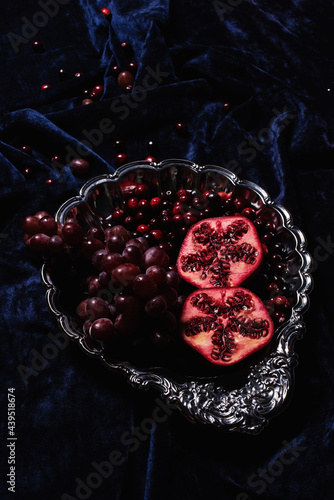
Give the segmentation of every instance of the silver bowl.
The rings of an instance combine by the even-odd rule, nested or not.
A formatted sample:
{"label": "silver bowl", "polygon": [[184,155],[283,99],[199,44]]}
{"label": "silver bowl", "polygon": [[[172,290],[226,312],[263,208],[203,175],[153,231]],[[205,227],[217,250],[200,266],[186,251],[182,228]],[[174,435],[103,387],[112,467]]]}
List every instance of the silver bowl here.
{"label": "silver bowl", "polygon": [[275,331],[275,337],[264,356],[242,369],[243,374],[228,371],[207,376],[181,375],[171,368],[135,366],[129,362],[112,359],[104,350],[87,344],[84,335],[73,317],[66,312],[59,301],[59,291],[52,280],[47,262],[42,266],[42,278],[47,287],[46,297],[49,307],[56,317],[62,330],[72,339],[79,343],[85,352],[100,359],[107,368],[122,373],[133,387],[141,389],[156,388],[168,405],[181,411],[184,416],[193,422],[213,425],[231,431],[238,431],[253,434],[259,433],[268,423],[268,419],[280,412],[288,401],[294,382],[294,368],[297,363],[297,356],[294,351],[295,340],[301,338],[304,330],[302,314],[308,308],[308,295],[312,287],[310,272],[312,259],[306,248],[306,240],[302,232],[294,226],[289,212],[283,207],[273,202],[263,189],[252,182],[241,180],[235,175],[222,167],[211,165],[200,166],[186,160],[170,159],[157,164],[146,161],[133,162],[119,168],[115,173],[98,176],[87,182],[80,191],[79,195],[66,201],[57,211],[56,220],[62,223],[69,217],[75,217],[84,228],[99,227],[122,202],[120,184],[127,180],[148,182],[158,194],[165,189],[205,189],[209,187],[238,194],[247,193],[253,207],[262,211],[269,211],[279,229],[278,236],[286,248],[288,266],[287,277],[289,293],[294,295],[295,299],[290,319]]}

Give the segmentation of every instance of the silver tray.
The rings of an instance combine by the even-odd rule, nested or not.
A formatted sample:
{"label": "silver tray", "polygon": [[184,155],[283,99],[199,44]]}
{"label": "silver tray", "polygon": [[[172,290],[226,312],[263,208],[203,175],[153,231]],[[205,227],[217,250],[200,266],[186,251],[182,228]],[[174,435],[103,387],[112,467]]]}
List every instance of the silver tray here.
{"label": "silver tray", "polygon": [[306,240],[302,232],[294,226],[289,212],[283,207],[273,202],[265,191],[254,183],[240,179],[235,175],[222,167],[211,165],[200,166],[186,160],[170,159],[157,164],[146,161],[133,162],[119,168],[115,173],[98,176],[87,182],[80,191],[79,195],[66,201],[57,211],[56,220],[62,223],[70,216],[77,218],[83,227],[99,226],[121,202],[120,183],[131,178],[155,185],[157,195],[162,189],[195,189],[210,186],[225,191],[242,192],[247,191],[253,207],[257,209],[269,210],[279,226],[279,231],[288,253],[288,287],[296,296],[290,319],[275,331],[275,337],[266,356],[244,369],[244,379],[224,373],[212,376],[181,376],[172,370],[159,367],[142,368],[127,362],[110,359],[102,349],[97,349],[86,344],[83,334],[69,315],[65,313],[60,304],[58,291],[49,274],[47,262],[42,267],[42,278],[47,288],[46,296],[49,307],[56,317],[62,330],[72,339],[79,343],[85,352],[100,359],[107,368],[123,374],[132,386],[139,389],[155,388],[170,406],[177,409],[192,422],[212,425],[231,431],[238,431],[253,434],[259,433],[268,423],[268,419],[280,412],[289,400],[294,381],[294,368],[298,362],[294,349],[295,341],[301,338],[304,330],[302,314],[308,307],[308,295],[312,287],[310,272],[312,259],[306,248]]}

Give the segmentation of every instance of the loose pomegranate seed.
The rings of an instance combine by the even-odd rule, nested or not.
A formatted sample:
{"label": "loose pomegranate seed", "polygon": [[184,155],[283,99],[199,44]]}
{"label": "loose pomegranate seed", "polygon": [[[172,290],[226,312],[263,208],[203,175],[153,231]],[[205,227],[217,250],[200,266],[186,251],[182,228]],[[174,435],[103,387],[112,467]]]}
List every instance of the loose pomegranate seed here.
{"label": "loose pomegranate seed", "polygon": [[38,53],[39,53],[43,52],[44,48],[43,43],[41,41],[37,40],[35,41],[33,41],[32,46],[34,51]]}
{"label": "loose pomegranate seed", "polygon": [[120,165],[124,164],[127,160],[127,155],[123,153],[119,153],[121,154],[117,154],[115,158],[115,164],[116,162],[119,166]]}
{"label": "loose pomegranate seed", "polygon": [[186,123],[182,122],[177,122],[175,128],[176,128],[176,132],[180,135],[185,135],[187,131],[187,127]]}
{"label": "loose pomegranate seed", "polygon": [[49,84],[45,84],[41,86],[41,90],[46,90],[50,88],[50,85]]}
{"label": "loose pomegranate seed", "polygon": [[222,105],[224,111],[229,111],[229,110],[231,106],[232,105],[228,102],[223,103],[223,107]]}
{"label": "loose pomegranate seed", "polygon": [[98,99],[101,97],[102,97],[104,90],[104,86],[102,85],[96,85],[92,90],[90,94],[91,99],[97,100]]}
{"label": "loose pomegranate seed", "polygon": [[84,106],[87,105],[92,104],[94,101],[92,99],[86,98],[88,99],[84,99],[81,104]]}
{"label": "loose pomegranate seed", "polygon": [[106,8],[103,8],[102,7],[101,12],[107,20],[110,20],[112,16],[111,13],[110,9]]}
{"label": "loose pomegranate seed", "polygon": [[159,242],[163,241],[164,239],[164,235],[162,231],[158,229],[152,229],[154,230],[150,231],[150,234],[152,234],[156,241]]}
{"label": "loose pomegranate seed", "polygon": [[142,224],[137,227],[137,231],[142,234],[149,232],[150,228],[149,226],[145,224]]}
{"label": "loose pomegranate seed", "polygon": [[157,161],[155,157],[151,156],[147,156],[145,159],[145,161],[152,162],[152,163],[156,163],[156,161]]}
{"label": "loose pomegranate seed", "polygon": [[131,62],[128,64],[128,68],[131,72],[136,73],[136,72],[138,69],[138,63],[136,62]]}
{"label": "loose pomegranate seed", "polygon": [[269,283],[267,286],[267,291],[271,294],[275,294],[279,293],[279,288],[277,284],[275,283]]}
{"label": "loose pomegranate seed", "polygon": [[286,317],[284,313],[279,311],[275,311],[272,315],[272,317],[273,321],[277,324],[281,324],[285,322],[286,321]]}
{"label": "loose pomegranate seed", "polygon": [[173,215],[173,220],[176,226],[181,226],[183,223],[183,218],[182,214],[178,213],[178,214]]}
{"label": "loose pomegranate seed", "polygon": [[253,221],[255,220],[257,216],[256,212],[253,208],[247,207],[241,211],[241,215],[244,216]]}
{"label": "loose pomegranate seed", "polygon": [[84,75],[83,74],[82,72],[78,72],[74,74],[74,77],[76,78],[80,78]]}
{"label": "loose pomegranate seed", "polygon": [[82,178],[80,177],[85,177],[89,174],[90,170],[90,165],[88,161],[84,159],[80,158],[76,158],[72,160],[71,161],[69,165],[72,173],[76,176]]}
{"label": "loose pomegranate seed", "polygon": [[121,68],[118,66],[116,65],[112,67],[111,72],[116,78],[120,73],[121,72]]}
{"label": "loose pomegranate seed", "polygon": [[125,214],[124,210],[120,209],[116,209],[112,214],[112,220],[115,222],[123,222],[125,219]]}
{"label": "loose pomegranate seed", "polygon": [[47,179],[45,182],[45,184],[50,185],[54,183],[55,181],[55,179]]}
{"label": "loose pomegranate seed", "polygon": [[127,206],[130,211],[131,209],[131,212],[136,212],[138,208],[138,199],[134,197],[135,198],[130,198],[127,202]]}
{"label": "loose pomegranate seed", "polygon": [[186,212],[183,217],[185,223],[190,226],[194,224],[198,221],[197,217],[191,212]]}
{"label": "loose pomegranate seed", "polygon": [[147,142],[147,148],[151,153],[155,153],[157,151],[158,147],[157,143],[155,141],[151,140]]}
{"label": "loose pomegranate seed", "polygon": [[24,145],[20,147],[20,150],[25,153],[31,155],[32,155],[32,151],[31,147],[27,145]]}
{"label": "loose pomegranate seed", "polygon": [[138,209],[145,213],[149,212],[151,208],[150,202],[149,201],[145,199],[141,199],[138,203]]}
{"label": "loose pomegranate seed", "polygon": [[60,81],[64,81],[64,80],[68,79],[68,74],[66,70],[64,68],[60,68],[58,71],[58,77]]}
{"label": "loose pomegranate seed", "polygon": [[150,203],[151,207],[153,210],[157,210],[161,208],[162,206],[162,202],[161,198],[157,197],[155,197],[151,199]]}
{"label": "loose pomegranate seed", "polygon": [[145,199],[149,197],[150,193],[150,187],[145,184],[139,184],[135,189],[135,193],[138,198],[141,199]]}
{"label": "loose pomegranate seed", "polygon": [[125,227],[130,230],[132,230],[136,228],[137,223],[135,218],[131,216],[129,216],[125,218],[124,223]]}
{"label": "loose pomegranate seed", "polygon": [[114,147],[116,151],[116,152],[121,153],[125,153],[126,151],[126,147],[125,143],[121,140],[116,140],[114,143]]}
{"label": "loose pomegranate seed", "polygon": [[130,42],[126,41],[122,42],[121,45],[122,48],[127,54],[128,55],[132,54],[133,50]]}

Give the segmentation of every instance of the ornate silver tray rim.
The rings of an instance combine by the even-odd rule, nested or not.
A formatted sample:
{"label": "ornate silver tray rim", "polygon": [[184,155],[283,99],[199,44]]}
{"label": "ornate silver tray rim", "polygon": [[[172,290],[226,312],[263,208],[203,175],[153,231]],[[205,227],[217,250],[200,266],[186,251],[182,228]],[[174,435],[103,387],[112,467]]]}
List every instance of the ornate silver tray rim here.
{"label": "ornate silver tray rim", "polygon": [[59,309],[57,301],[57,290],[48,273],[46,263],[42,266],[41,275],[47,289],[46,296],[48,304],[63,331],[72,339],[78,342],[83,350],[88,354],[99,358],[108,369],[122,373],[130,385],[138,389],[146,390],[155,387],[160,393],[162,398],[173,408],[177,408],[187,418],[193,422],[213,425],[227,430],[258,434],[268,423],[268,419],[280,412],[288,401],[288,397],[294,382],[294,368],[297,364],[297,356],[294,350],[295,341],[301,338],[305,327],[301,315],[307,309],[309,301],[308,296],[312,288],[312,279],[310,274],[312,259],[306,248],[306,239],[301,230],[294,226],[290,213],[282,206],[272,201],[267,192],[252,182],[240,179],[233,173],[222,167],[211,165],[200,166],[190,161],[179,159],[170,159],[157,163],[142,161],[127,163],[112,174],[101,175],[90,180],[81,188],[79,195],[66,201],[56,213],[56,220],[63,223],[69,210],[86,200],[90,192],[104,182],[117,182],[121,175],[136,168],[152,169],[161,171],[170,166],[182,166],[197,173],[216,172],[224,177],[234,186],[245,187],[257,194],[265,205],[270,206],[282,217],[283,225],[295,238],[295,251],[299,254],[301,261],[299,271],[300,285],[296,292],[297,299],[289,321],[276,331],[276,338],[273,351],[267,358],[251,367],[245,385],[235,390],[228,390],[221,385],[221,377],[193,378],[180,383],[175,380],[172,375],[159,368],[139,369],[127,362],[107,360],[103,352],[88,349],[83,342],[83,337],[71,327],[68,317]]}

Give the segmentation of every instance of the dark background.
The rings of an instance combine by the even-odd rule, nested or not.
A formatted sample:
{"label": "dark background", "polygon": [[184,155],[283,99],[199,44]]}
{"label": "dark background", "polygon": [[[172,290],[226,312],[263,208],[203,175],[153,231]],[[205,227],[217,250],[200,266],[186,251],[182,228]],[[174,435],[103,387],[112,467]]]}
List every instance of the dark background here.
{"label": "dark background", "polygon": [[[331,499],[333,494],[333,407],[334,401],[332,284],[334,274],[333,129],[333,26],[334,6],[325,1],[299,0],[227,2],[221,3],[200,0],[96,2],[83,0],[40,2],[20,0],[1,4],[1,77],[0,166],[1,225],[0,232],[2,391],[2,458],[6,461],[6,388],[16,387],[17,427],[16,499],[86,498],[128,500],[193,499]],[[120,377],[108,372],[71,344],[25,383],[17,370],[20,365],[31,368],[33,356],[49,343],[48,333],[58,333],[56,321],[48,310],[40,277],[40,259],[30,255],[22,243],[21,218],[42,209],[54,213],[61,203],[79,189],[83,182],[74,177],[67,166],[57,172],[50,160],[55,155],[65,156],[85,139],[83,131],[97,129],[103,117],[112,119],[115,131],[104,135],[85,156],[90,161],[92,177],[115,169],[114,141],[121,138],[126,143],[129,162],[148,156],[147,142],[154,139],[159,145],[158,160],[172,157],[236,168],[239,176],[259,184],[292,213],[295,223],[305,232],[311,254],[317,257],[310,311],[303,316],[308,330],[296,346],[299,357],[294,394],[290,406],[258,436],[227,434],[214,429],[195,427],[175,411],[141,443],[135,453],[120,438],[153,414],[157,394],[133,391]],[[149,67],[164,73],[159,82],[138,105],[127,111],[110,112],[111,103],[124,96],[111,72],[115,63],[124,67],[131,59],[139,63],[136,84],[141,85]],[[76,492],[76,477],[85,482],[94,469],[92,463],[106,461],[113,450],[118,450],[125,460],[92,493]],[[106,86],[102,100],[82,107],[82,90],[98,84]],[[292,463],[280,466],[285,441],[300,447]],[[272,471],[264,489],[254,483],[260,467],[266,472],[271,463]],[[130,40],[135,54],[128,60],[119,45]],[[176,135],[175,124],[182,120],[189,127],[187,136]],[[4,462],[1,498],[11,498],[4,481],[9,466]],[[32,50],[32,40],[42,40],[45,50],[40,54]],[[99,11],[109,6],[113,17],[111,26]],[[58,76],[59,68],[66,68],[70,79],[60,82]],[[278,113],[270,138],[264,131]],[[32,157],[19,150],[23,144],[32,146]],[[256,140],[257,148],[247,145],[250,135]],[[33,173],[28,177],[22,172],[29,167]],[[49,84],[51,88],[41,91],[42,84]],[[51,14],[38,15],[48,9]]]}

